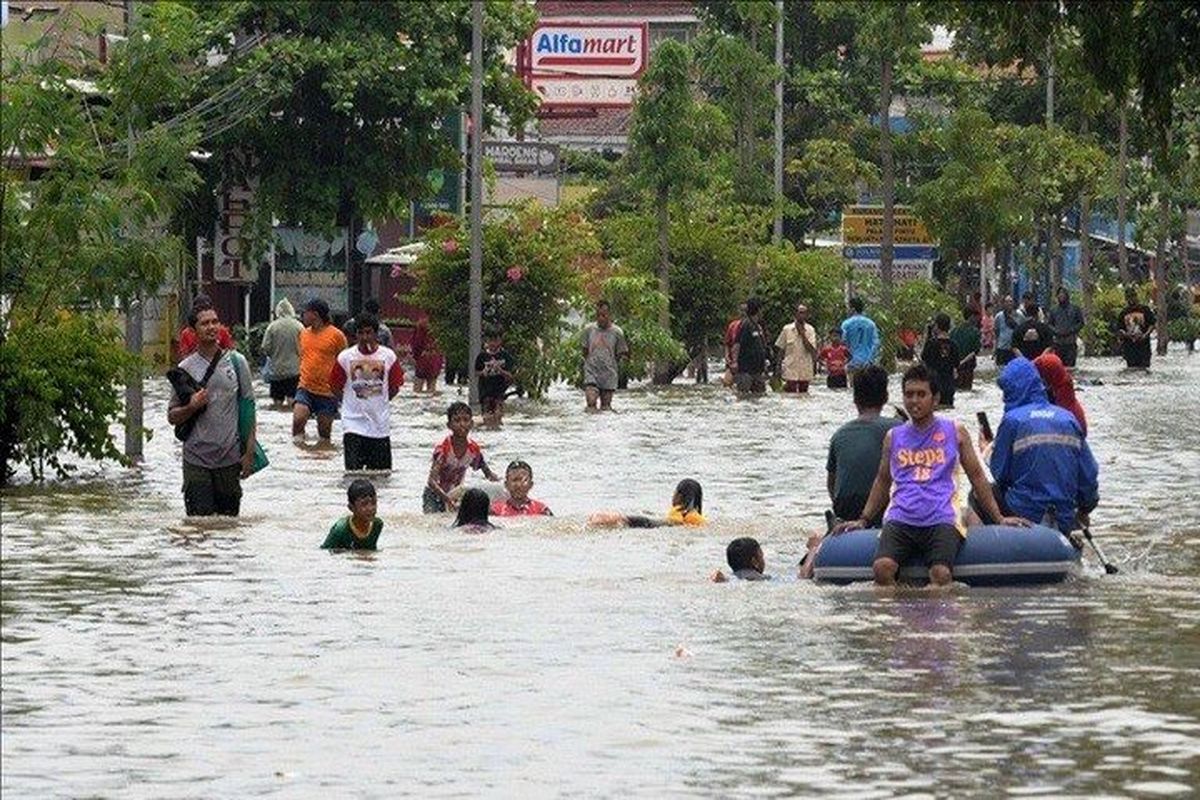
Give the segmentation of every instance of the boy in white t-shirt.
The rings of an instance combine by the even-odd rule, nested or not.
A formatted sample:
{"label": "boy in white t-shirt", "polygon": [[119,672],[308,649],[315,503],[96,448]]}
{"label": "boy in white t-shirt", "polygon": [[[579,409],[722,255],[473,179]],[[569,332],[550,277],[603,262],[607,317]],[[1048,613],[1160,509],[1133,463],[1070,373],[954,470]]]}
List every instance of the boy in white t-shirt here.
{"label": "boy in white t-shirt", "polygon": [[390,400],[395,397],[404,381],[404,371],[394,351],[377,343],[378,320],[371,314],[365,313],[358,316],[357,343],[339,353],[330,376],[330,383],[335,395],[341,397],[340,413],[343,427],[344,462],[346,470],[390,470],[392,466],[390,435]]}

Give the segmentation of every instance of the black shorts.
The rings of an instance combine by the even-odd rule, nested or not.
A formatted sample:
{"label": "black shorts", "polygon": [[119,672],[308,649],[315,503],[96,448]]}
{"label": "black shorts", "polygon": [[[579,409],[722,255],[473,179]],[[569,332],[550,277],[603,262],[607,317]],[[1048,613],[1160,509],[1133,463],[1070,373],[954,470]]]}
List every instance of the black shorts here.
{"label": "black shorts", "polygon": [[278,380],[271,380],[269,383],[271,400],[282,401],[287,398],[294,398],[297,392],[299,375]]}
{"label": "black shorts", "polygon": [[240,483],[241,463],[218,468],[207,468],[183,462],[183,489],[186,516],[209,516],[213,515],[238,516],[242,491]]}
{"label": "black shorts", "polygon": [[346,470],[392,470],[392,459],[390,437],[373,438],[351,433],[344,433],[343,440],[344,462]]}
{"label": "black shorts", "polygon": [[847,388],[848,385],[846,373],[840,374],[831,374],[827,376],[827,380],[826,382],[827,388],[834,389],[842,389]]}
{"label": "black shorts", "polygon": [[928,566],[941,565],[952,567],[963,539],[955,526],[947,524],[924,527],[889,521],[884,523],[879,539],[875,559],[888,558],[901,565],[914,556],[922,556]]}
{"label": "black shorts", "polygon": [[741,394],[761,394],[766,392],[766,381],[763,372],[752,373],[740,372],[735,375],[735,384],[737,392]]}

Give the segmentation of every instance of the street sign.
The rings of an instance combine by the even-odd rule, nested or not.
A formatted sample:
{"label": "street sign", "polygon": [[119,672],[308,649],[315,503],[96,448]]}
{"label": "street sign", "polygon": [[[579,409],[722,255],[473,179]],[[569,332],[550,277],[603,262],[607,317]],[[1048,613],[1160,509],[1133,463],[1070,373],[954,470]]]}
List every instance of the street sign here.
{"label": "street sign", "polygon": [[648,37],[646,23],[602,23],[578,22],[548,22],[538,24],[528,42],[529,68],[533,75],[572,76],[637,77],[644,71],[648,58]]}
{"label": "street sign", "polygon": [[[882,241],[883,219],[883,206],[850,206],[843,209],[842,224],[843,240],[846,245],[867,244],[878,244]],[[894,214],[894,235],[893,240],[895,244],[930,244],[933,240],[923,222],[907,206],[896,206]]]}
{"label": "street sign", "polygon": [[484,157],[492,162],[497,172],[508,173],[532,172],[541,173],[553,173],[557,171],[559,160],[559,145],[539,142],[501,141],[484,141],[482,144]]}
{"label": "street sign", "polygon": [[[937,247],[932,245],[894,245],[893,250],[893,263],[908,261],[936,261],[938,257]],[[881,261],[881,245],[856,245],[844,247],[843,253],[846,258],[855,261]]]}
{"label": "street sign", "polygon": [[629,78],[552,78],[532,77],[531,87],[541,100],[542,107],[569,106],[612,107],[627,107],[632,105],[637,89],[637,80]]}
{"label": "street sign", "polygon": [[[929,261],[897,261],[893,263],[892,276],[894,281],[927,280],[933,280],[933,263]],[[855,274],[867,274],[881,277],[881,266],[879,261],[853,261]]]}

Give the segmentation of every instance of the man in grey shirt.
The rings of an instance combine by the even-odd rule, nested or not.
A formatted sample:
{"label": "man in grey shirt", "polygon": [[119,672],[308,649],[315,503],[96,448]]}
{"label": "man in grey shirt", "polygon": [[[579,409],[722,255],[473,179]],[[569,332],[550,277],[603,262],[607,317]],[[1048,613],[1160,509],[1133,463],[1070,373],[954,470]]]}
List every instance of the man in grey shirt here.
{"label": "man in grey shirt", "polygon": [[588,411],[611,410],[612,398],[618,382],[620,360],[629,358],[629,349],[623,330],[612,322],[608,301],[601,300],[596,306],[596,321],[585,326],[581,334],[581,339],[584,361],[584,386]]}
{"label": "man in grey shirt", "polygon": [[198,342],[197,350],[178,365],[198,383],[202,382],[214,358],[218,360],[206,383],[185,402],[174,391],[168,405],[168,421],[176,426],[195,416],[194,429],[183,444],[183,490],[187,516],[239,515],[241,493],[240,479],[249,475],[254,456],[255,430],[251,428],[244,451],[239,436],[239,400],[254,398],[247,361],[234,351],[223,351],[218,344],[219,319],[215,310],[206,309],[199,312],[195,328]]}
{"label": "man in grey shirt", "polygon": [[275,307],[276,319],[271,322],[264,333],[261,348],[263,352],[270,360],[270,395],[274,404],[289,406],[297,391],[300,367],[299,348],[299,336],[304,326],[296,317],[293,307],[287,298],[282,298]]}
{"label": "man in grey shirt", "polygon": [[1061,285],[1057,290],[1056,295],[1057,305],[1050,310],[1048,317],[1049,326],[1054,330],[1054,348],[1066,367],[1075,367],[1077,358],[1077,339],[1084,326],[1084,317],[1080,308],[1071,302],[1068,290]]}

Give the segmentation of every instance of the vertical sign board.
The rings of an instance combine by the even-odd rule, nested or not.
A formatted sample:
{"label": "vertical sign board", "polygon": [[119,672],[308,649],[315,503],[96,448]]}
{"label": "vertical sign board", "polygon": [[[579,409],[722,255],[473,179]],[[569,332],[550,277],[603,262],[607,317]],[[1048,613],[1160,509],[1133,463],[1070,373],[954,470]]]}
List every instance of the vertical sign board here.
{"label": "vertical sign board", "polygon": [[528,41],[522,44],[518,53],[518,66],[530,89],[538,95],[543,108],[560,107],[596,108],[603,107],[629,107],[636,93],[637,79],[644,71],[648,62],[649,45],[648,25],[644,23],[585,21],[539,23]]}
{"label": "vertical sign board", "polygon": [[465,172],[462,166],[466,146],[464,116],[461,112],[453,112],[444,119],[440,129],[447,140],[460,156],[458,167],[453,169],[436,168],[428,173],[427,177],[433,196],[413,203],[410,238],[414,238],[431,225],[435,214],[440,213],[462,216],[465,212],[465,189],[464,184]]}
{"label": "vertical sign board", "polygon": [[217,195],[218,216],[215,224],[213,277],[215,282],[238,283],[250,283],[256,279],[257,269],[244,255],[244,245],[241,235],[254,200],[255,182],[250,159],[239,153],[235,153],[228,158],[224,166],[222,182]]}

